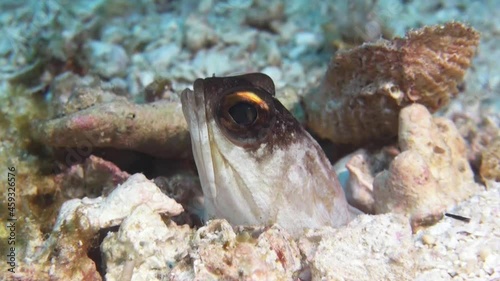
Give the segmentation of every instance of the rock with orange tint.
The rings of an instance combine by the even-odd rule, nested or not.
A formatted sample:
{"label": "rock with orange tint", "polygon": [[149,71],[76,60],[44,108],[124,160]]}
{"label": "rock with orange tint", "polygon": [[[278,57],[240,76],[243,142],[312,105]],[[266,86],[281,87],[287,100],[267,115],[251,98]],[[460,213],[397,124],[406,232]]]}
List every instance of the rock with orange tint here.
{"label": "rock with orange tint", "polygon": [[105,280],[111,281],[118,280],[163,280],[178,261],[180,257],[185,256],[190,248],[189,241],[195,231],[187,225],[178,225],[169,219],[166,223],[160,215],[147,205],[143,204],[136,207],[122,222],[117,232],[108,232],[100,246],[101,254],[106,270]]}

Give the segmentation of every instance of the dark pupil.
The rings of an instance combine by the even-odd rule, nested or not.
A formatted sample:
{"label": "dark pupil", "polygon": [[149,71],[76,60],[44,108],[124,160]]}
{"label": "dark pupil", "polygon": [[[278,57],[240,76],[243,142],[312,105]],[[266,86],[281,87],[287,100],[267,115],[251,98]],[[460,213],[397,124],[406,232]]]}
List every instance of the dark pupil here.
{"label": "dark pupil", "polygon": [[244,102],[240,102],[231,107],[228,111],[231,116],[236,123],[240,125],[248,125],[254,122],[257,117],[257,112],[256,108],[252,105],[248,103]]}

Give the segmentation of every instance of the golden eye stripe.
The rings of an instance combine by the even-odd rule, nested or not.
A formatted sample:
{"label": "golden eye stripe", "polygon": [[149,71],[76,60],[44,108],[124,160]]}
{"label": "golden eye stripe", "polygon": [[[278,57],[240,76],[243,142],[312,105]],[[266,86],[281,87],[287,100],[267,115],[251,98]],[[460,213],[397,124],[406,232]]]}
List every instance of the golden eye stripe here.
{"label": "golden eye stripe", "polygon": [[227,103],[231,105],[233,105],[237,103],[237,102],[246,101],[253,103],[257,105],[265,110],[268,110],[269,108],[266,102],[259,97],[258,95],[253,92],[247,91],[243,91],[245,92],[237,92],[233,94],[227,96]]}

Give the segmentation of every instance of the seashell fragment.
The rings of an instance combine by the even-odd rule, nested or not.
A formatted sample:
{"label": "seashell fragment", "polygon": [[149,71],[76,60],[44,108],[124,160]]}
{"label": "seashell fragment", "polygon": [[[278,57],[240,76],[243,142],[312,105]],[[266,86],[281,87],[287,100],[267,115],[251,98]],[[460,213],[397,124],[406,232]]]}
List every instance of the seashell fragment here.
{"label": "seashell fragment", "polygon": [[339,52],[332,60],[320,87],[310,94],[304,102],[308,115],[308,127],[320,137],[328,139],[335,143],[347,143],[360,146],[370,141],[383,140],[397,135],[399,109],[416,102],[425,105],[431,113],[446,105],[458,92],[457,85],[461,82],[474,54],[479,41],[479,33],[472,28],[460,23],[453,22],[442,25],[426,27],[407,33],[406,37],[367,43],[345,52]]}
{"label": "seashell fragment", "polygon": [[345,165],[350,174],[345,191],[346,198],[351,205],[364,212],[372,214],[374,213],[373,208],[374,203],[373,192],[373,183],[374,177],[371,172],[369,160],[370,155],[363,149],[355,153]]}

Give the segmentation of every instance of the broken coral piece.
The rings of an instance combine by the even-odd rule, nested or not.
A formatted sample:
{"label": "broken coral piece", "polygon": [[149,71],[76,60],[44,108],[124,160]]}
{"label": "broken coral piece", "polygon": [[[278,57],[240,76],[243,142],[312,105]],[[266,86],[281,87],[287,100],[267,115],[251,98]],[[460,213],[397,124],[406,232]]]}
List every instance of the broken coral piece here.
{"label": "broken coral piece", "polygon": [[399,139],[399,144],[402,151],[414,149],[425,158],[431,170],[432,174],[438,181],[440,185],[440,192],[445,195],[444,201],[453,204],[462,201],[470,197],[474,192],[478,192],[477,186],[474,181],[474,175],[467,160],[465,143],[451,120],[440,117],[433,118],[429,111],[422,105],[416,104],[408,107],[402,110],[400,116]]}
{"label": "broken coral piece", "polygon": [[70,200],[64,203],[62,207],[54,228],[55,233],[59,231],[66,225],[72,221],[76,223],[79,221],[84,224],[82,229],[91,230],[97,230],[117,225],[126,217],[130,214],[133,209],[142,204],[147,205],[156,212],[170,216],[174,216],[180,214],[183,210],[182,206],[161,192],[159,188],[142,174],[134,174],[128,178],[128,180],[114,190],[106,197],[75,199]]}
{"label": "broken coral piece", "polygon": [[472,28],[460,23],[453,22],[443,25],[431,26],[408,32],[405,38],[397,38],[390,41],[382,40],[372,43],[367,43],[347,51],[338,53],[332,60],[322,84],[304,100],[308,117],[308,127],[320,137],[328,139],[335,143],[360,145],[379,140],[385,140],[397,135],[399,109],[416,102],[425,105],[432,113],[447,104],[458,92],[457,86],[463,79],[466,69],[469,67],[479,41],[479,33]]}
{"label": "broken coral piece", "polygon": [[174,222],[170,221],[166,224],[158,213],[145,204],[141,204],[133,210],[131,214],[123,221],[119,228],[118,232],[109,232],[101,244],[101,250],[106,270],[106,280],[110,281],[117,280],[166,280],[172,268],[180,261],[182,257],[187,256],[190,248],[190,241],[194,231],[188,225],[178,226]]}
{"label": "broken coral piece", "polygon": [[186,123],[182,113],[180,102],[172,102],[163,100],[148,104],[135,104],[122,99],[118,99],[111,102],[97,104],[64,116],[36,124],[33,133],[33,137],[46,145],[59,148],[66,147],[88,150],[94,148],[110,148],[131,150],[148,154],[160,158],[183,158],[190,154],[189,136]]}
{"label": "broken coral piece", "polygon": [[389,170],[376,176],[374,183],[375,212],[382,213],[391,211],[410,214],[414,231],[421,225],[432,224],[442,217],[442,210],[466,199],[479,190],[479,186],[474,182],[474,176],[467,160],[465,143],[451,120],[438,117],[434,118],[424,105],[414,104],[401,110],[399,122],[399,145],[402,152],[391,164]]}
{"label": "broken coral piece", "polygon": [[158,213],[174,216],[179,214],[183,211],[182,206],[162,193],[158,187],[141,174],[134,174],[126,182],[115,189],[106,197],[75,199],[65,202],[61,208],[55,225],[50,236],[36,253],[26,259],[28,263],[46,264],[48,277],[40,279],[69,280],[101,280],[93,262],[86,254],[95,236],[100,229],[107,228],[118,225],[138,207],[143,205]]}
{"label": "broken coral piece", "polygon": [[429,167],[424,158],[417,152],[413,150],[409,150],[403,152],[396,157],[390,165],[389,169],[378,175],[373,183],[374,189],[374,208],[376,213],[385,213],[392,212],[397,213],[410,214],[413,228],[415,229],[422,224],[431,224],[442,218],[445,208],[440,201],[440,197],[438,192],[439,186],[438,182],[432,175]]}
{"label": "broken coral piece", "polygon": [[178,264],[170,273],[169,280],[288,280],[292,280],[295,273],[301,268],[300,253],[298,247],[292,237],[276,225],[261,232],[263,233],[253,235],[250,231],[235,232],[229,223],[224,220],[212,220],[197,231],[191,243],[192,249],[182,264]]}
{"label": "broken coral piece", "polygon": [[500,136],[496,137],[486,148],[483,152],[482,155],[480,170],[480,174],[483,181],[485,182],[487,187],[491,187],[495,184],[500,185]]}

